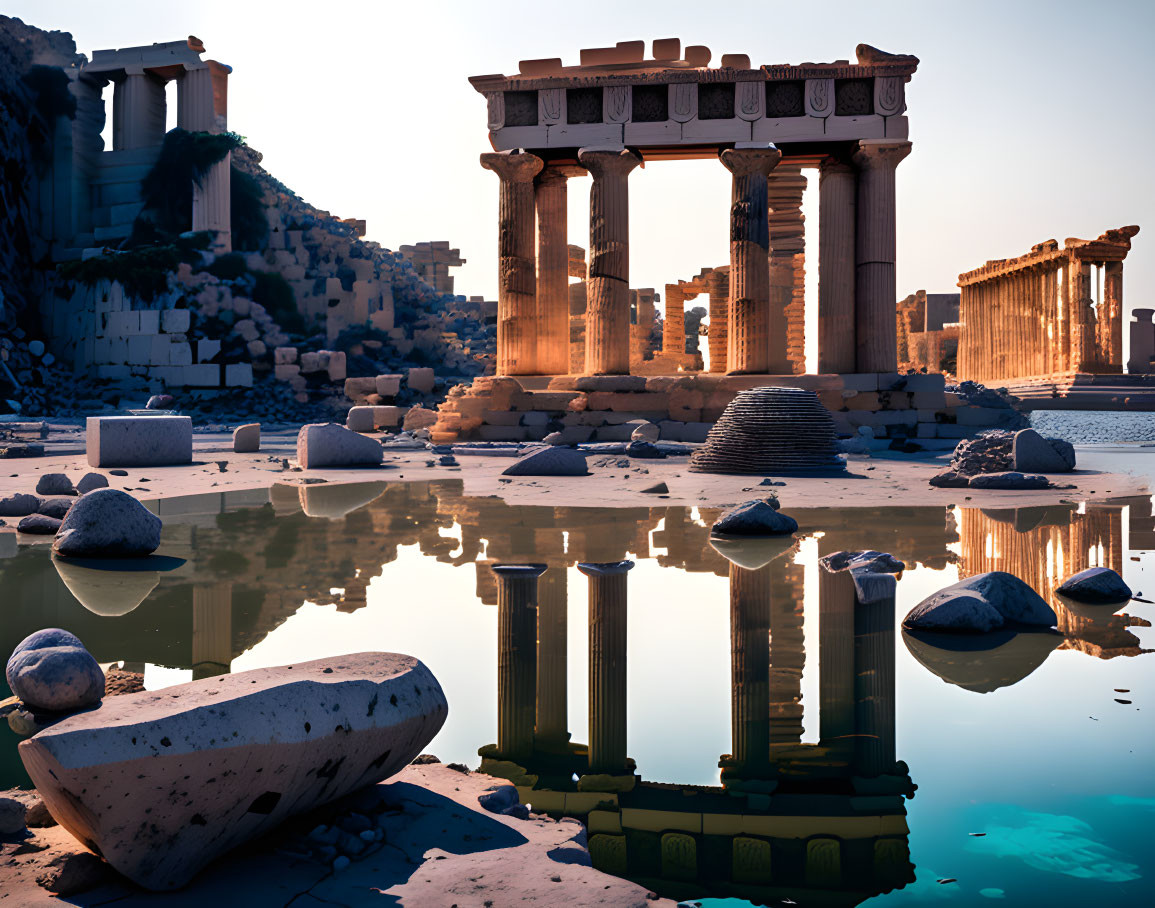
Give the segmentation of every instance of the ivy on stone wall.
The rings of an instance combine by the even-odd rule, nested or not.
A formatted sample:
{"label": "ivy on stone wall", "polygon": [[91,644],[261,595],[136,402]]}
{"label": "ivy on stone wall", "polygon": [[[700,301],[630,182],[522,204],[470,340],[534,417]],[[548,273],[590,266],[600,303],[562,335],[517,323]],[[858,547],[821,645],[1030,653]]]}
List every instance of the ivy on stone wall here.
{"label": "ivy on stone wall", "polygon": [[67,280],[91,286],[103,281],[119,281],[126,293],[148,302],[168,290],[168,276],[183,262],[199,261],[200,253],[209,247],[212,239],[206,231],[179,236],[174,243],[143,246],[128,250],[111,252],[105,255],[60,263],[57,267],[58,274]]}

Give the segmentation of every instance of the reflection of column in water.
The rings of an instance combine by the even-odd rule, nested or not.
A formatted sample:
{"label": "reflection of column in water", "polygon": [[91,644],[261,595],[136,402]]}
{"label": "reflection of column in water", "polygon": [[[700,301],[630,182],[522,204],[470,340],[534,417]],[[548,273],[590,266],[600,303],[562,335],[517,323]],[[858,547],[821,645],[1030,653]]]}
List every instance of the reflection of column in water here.
{"label": "reflection of column in water", "polygon": [[748,774],[755,774],[768,767],[770,738],[770,673],[771,565],[752,570],[732,562],[729,567],[732,689],[731,694],[732,758]]}
{"label": "reflection of column in water", "polygon": [[869,776],[892,772],[895,764],[895,601],[893,584],[888,594],[865,603],[856,598],[854,609],[855,719],[855,766],[859,773]]}
{"label": "reflection of column in water", "polygon": [[501,564],[492,566],[498,581],[498,755],[503,758],[517,760],[528,758],[532,753],[534,740],[536,668],[538,579],[546,566],[542,564],[519,565]]}
{"label": "reflection of column in water", "polygon": [[819,695],[820,741],[827,747],[851,746],[855,724],[854,622],[855,588],[849,571],[831,571],[819,566]]}
{"label": "reflection of column in water", "polygon": [[770,708],[771,722],[770,737],[773,744],[800,744],[803,731],[802,678],[805,661],[803,622],[804,618],[804,598],[803,594],[804,566],[784,557],[776,560],[769,566],[772,573],[770,656]]}
{"label": "reflection of column in water", "polygon": [[627,573],[635,564],[631,561],[604,563],[580,563],[577,568],[589,577],[589,768],[592,773],[619,773],[625,770],[627,756],[627,736],[626,713],[627,687],[626,661],[627,649]]}
{"label": "reflection of column in water", "polygon": [[193,591],[193,632],[192,649],[193,679],[200,679],[229,673],[233,656],[232,645],[232,582],[225,581],[196,587]]}
{"label": "reflection of column in water", "polygon": [[550,567],[540,580],[537,626],[537,678],[536,743],[539,748],[554,749],[563,748],[569,741],[567,706],[567,577],[566,568],[564,564]]}

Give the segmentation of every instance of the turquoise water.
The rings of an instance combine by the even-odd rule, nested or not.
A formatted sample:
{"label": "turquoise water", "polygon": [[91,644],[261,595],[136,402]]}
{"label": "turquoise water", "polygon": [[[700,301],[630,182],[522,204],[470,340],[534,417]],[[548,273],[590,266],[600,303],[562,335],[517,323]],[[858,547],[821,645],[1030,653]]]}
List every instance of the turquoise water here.
{"label": "turquoise water", "polygon": [[[442,759],[485,768],[513,778],[534,807],[588,820],[595,862],[674,898],[776,905],[887,903],[1149,904],[1155,865],[1145,835],[1155,817],[1155,728],[1147,714],[1155,673],[1154,605],[1134,602],[1121,609],[1068,607],[1049,594],[1059,579],[1094,563],[1115,567],[1144,598],[1155,598],[1155,531],[1149,498],[1009,511],[941,508],[790,509],[800,523],[799,544],[748,577],[709,545],[710,510],[510,507],[499,499],[466,497],[459,482],[291,487],[174,499],[149,505],[164,517],[163,570],[116,574],[56,566],[45,546],[28,546],[0,563],[0,589],[5,590],[0,652],[45,625],[76,632],[100,661],[143,670],[150,689],[232,671],[366,649],[410,652],[428,663],[447,691],[451,718],[427,749]],[[1015,572],[1056,605],[1060,634],[1014,636],[985,651],[963,652],[903,635],[898,622],[923,597],[963,576],[994,568]],[[835,550],[887,550],[907,563],[893,607],[857,617],[821,580],[818,558]],[[590,660],[590,583],[575,563],[631,558],[622,666]],[[537,606],[538,651],[500,640],[494,562],[545,562]],[[593,779],[588,746],[626,756],[637,774],[630,791],[603,776],[630,776],[625,762]],[[737,638],[770,668],[761,689],[736,670],[731,651]],[[0,752],[0,788],[26,781],[9,733]],[[526,743],[509,707],[528,704],[539,732]],[[763,607],[770,634],[750,633],[751,614]],[[505,668],[536,662],[517,684]],[[749,745],[768,734],[768,750]]]}

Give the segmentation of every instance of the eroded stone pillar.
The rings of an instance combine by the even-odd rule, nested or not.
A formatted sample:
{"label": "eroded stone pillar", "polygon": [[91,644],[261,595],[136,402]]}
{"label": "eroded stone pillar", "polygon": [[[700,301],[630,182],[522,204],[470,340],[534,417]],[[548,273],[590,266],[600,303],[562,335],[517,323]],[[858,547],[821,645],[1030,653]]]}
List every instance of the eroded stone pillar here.
{"label": "eroded stone pillar", "polygon": [[579,151],[579,161],[593,177],[590,199],[590,237],[586,321],[586,374],[629,374],[629,250],[628,175],[642,160],[637,154],[627,149],[617,150],[584,149]]}
{"label": "eroded stone pillar", "polygon": [[805,372],[805,220],[801,210],[802,197],[808,182],[799,164],[787,163],[778,165],[768,176],[768,209],[770,248],[770,368],[774,373],[793,374]]}
{"label": "eroded stone pillar", "polygon": [[855,263],[855,244],[857,177],[852,165],[828,158],[820,167],[819,192],[818,372],[823,373],[853,373],[856,368]]}
{"label": "eroded stone pillar", "polygon": [[[191,131],[222,133],[227,129],[227,84],[229,68],[219,62],[209,60],[203,68],[186,71],[177,84],[178,112],[178,127]],[[231,251],[231,152],[213,166],[193,185],[192,204],[192,231],[211,231],[215,235],[212,250],[219,253]]]}
{"label": "eroded stone pillar", "polygon": [[591,773],[619,774],[625,771],[627,760],[627,573],[635,564],[631,561],[603,563],[578,563],[578,569],[589,578],[589,768]]}
{"label": "eroded stone pillar", "polygon": [[533,752],[536,707],[538,579],[547,567],[543,564],[496,564],[492,569],[497,578],[498,594],[498,754],[502,759],[521,760],[529,758]]}
{"label": "eroded stone pillar", "polygon": [[1122,371],[1123,357],[1123,262],[1108,262],[1104,264],[1103,283],[1103,297],[1105,317],[1107,321],[1104,332],[1105,346],[1103,361],[1113,371]]}
{"label": "eroded stone pillar", "polygon": [[709,335],[708,340],[710,359],[709,371],[714,374],[727,372],[729,308],[729,275],[727,270],[715,270],[708,276],[709,308]]}
{"label": "eroded stone pillar", "polygon": [[765,772],[769,765],[771,728],[770,723],[770,676],[771,570],[768,565],[753,569],[731,562],[729,569],[732,689],[731,694],[732,756],[743,775],[756,776]]}
{"label": "eroded stone pillar", "polygon": [[1087,371],[1095,360],[1093,301],[1091,290],[1091,276],[1089,263],[1073,258],[1068,266],[1068,275],[1070,283],[1069,302],[1071,313],[1071,363],[1070,368],[1074,371]]}
{"label": "eroded stone pillar", "polygon": [[545,167],[538,176],[535,185],[535,199],[537,226],[537,287],[538,336],[537,368],[543,375],[569,374],[569,252],[567,234],[567,183],[569,174],[561,167],[551,165]]}
{"label": "eroded stone pillar", "polygon": [[230,673],[232,656],[232,582],[226,581],[196,586],[193,590],[193,615],[192,666],[194,680]]}
{"label": "eroded stone pillar", "polygon": [[895,172],[897,166],[911,151],[911,143],[886,140],[867,140],[859,143],[854,159],[858,172],[856,208],[855,275],[856,372],[893,372],[897,367],[897,347],[894,311],[896,298],[896,239]]}
{"label": "eroded stone pillar", "polygon": [[771,333],[777,331],[782,337],[781,348],[785,351],[785,324],[772,325],[769,295],[769,256],[768,175],[781,160],[781,152],[773,146],[745,147],[740,143],[738,147],[721,151],[719,158],[732,175],[732,197],[730,215],[730,310],[727,363],[728,372],[742,374],[790,371],[785,362],[770,363]]}
{"label": "eroded stone pillar", "polygon": [[483,153],[480,158],[483,167],[496,173],[500,181],[499,208],[499,280],[496,373],[500,375],[531,375],[537,372],[537,335],[534,178],[542,170],[543,160],[535,155],[515,151],[509,152]]}
{"label": "eroded stone pillar", "polygon": [[124,150],[156,146],[162,143],[165,135],[166,105],[164,82],[156,76],[143,70],[136,73],[129,72],[115,83],[113,95],[113,150]]}
{"label": "eroded stone pillar", "polygon": [[686,351],[685,314],[685,295],[679,284],[667,284],[665,288],[665,300],[663,330],[663,354],[682,356]]}
{"label": "eroded stone pillar", "polygon": [[537,625],[536,747],[555,750],[563,748],[569,742],[567,701],[567,628],[568,594],[566,566],[551,566],[540,579]]}

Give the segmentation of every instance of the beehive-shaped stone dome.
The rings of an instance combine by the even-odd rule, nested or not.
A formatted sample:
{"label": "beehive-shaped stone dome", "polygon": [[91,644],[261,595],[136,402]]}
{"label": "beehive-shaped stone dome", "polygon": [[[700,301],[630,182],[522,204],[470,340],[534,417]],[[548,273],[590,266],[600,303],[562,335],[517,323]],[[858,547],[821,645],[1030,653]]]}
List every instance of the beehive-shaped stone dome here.
{"label": "beehive-shaped stone dome", "polygon": [[697,472],[736,474],[756,474],[817,471],[846,468],[840,459],[832,417],[814,392],[795,388],[764,387],[741,391],[711,429],[703,446],[692,455],[689,470]]}

